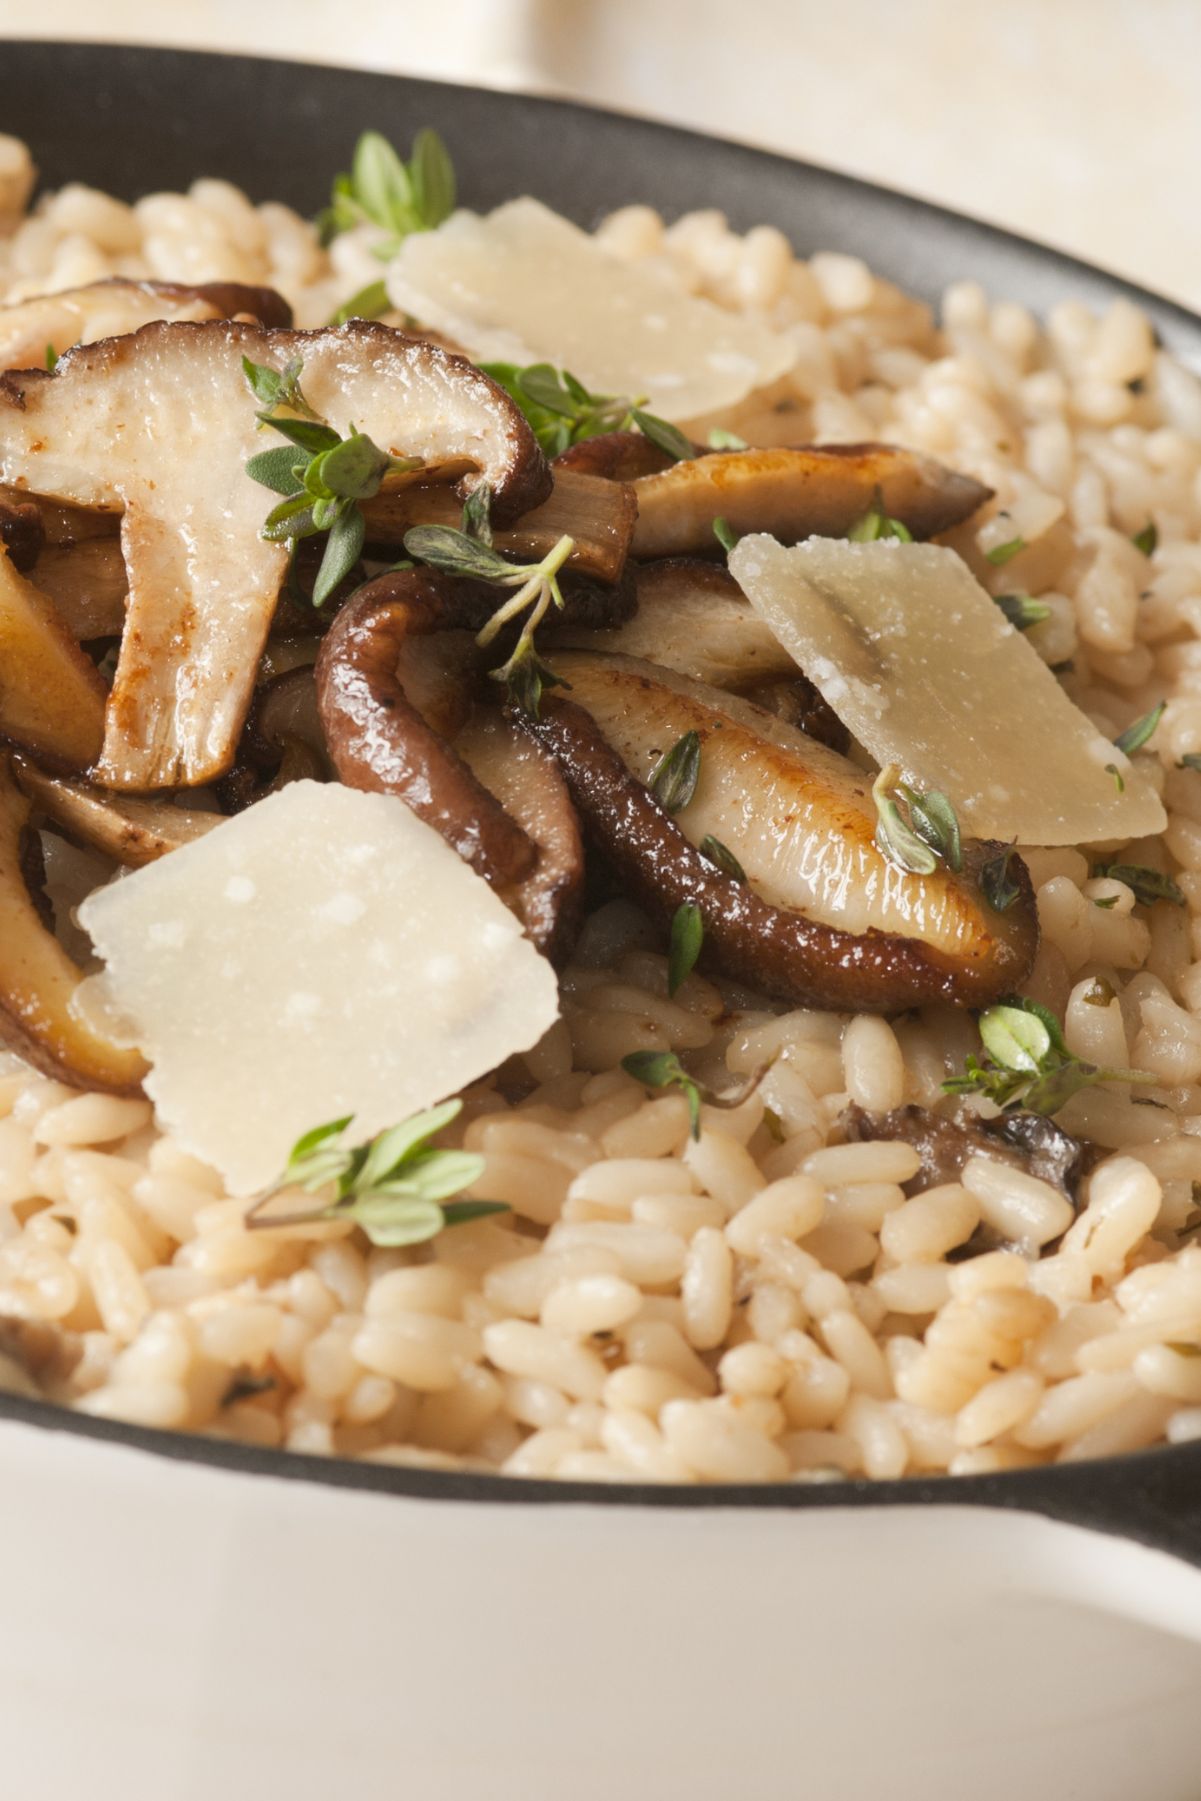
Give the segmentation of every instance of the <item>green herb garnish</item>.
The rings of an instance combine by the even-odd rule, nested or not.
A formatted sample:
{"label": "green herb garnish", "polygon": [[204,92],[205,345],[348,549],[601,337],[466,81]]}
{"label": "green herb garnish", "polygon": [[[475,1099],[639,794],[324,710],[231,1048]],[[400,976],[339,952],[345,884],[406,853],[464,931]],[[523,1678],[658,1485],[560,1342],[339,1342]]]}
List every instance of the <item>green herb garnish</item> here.
{"label": "green herb garnish", "polygon": [[739,536],[733,529],[725,517],[718,515],[712,522],[712,528],[714,535],[724,551],[729,555],[739,542]]}
{"label": "green herb garnish", "polygon": [[1051,609],[1047,604],[1026,594],[1017,593],[993,596],[994,602],[1001,610],[1010,624],[1020,631],[1024,631],[1050,617]]}
{"label": "green herb garnish", "polygon": [[384,280],[380,279],[365,286],[339,307],[332,315],[329,322],[333,326],[338,326],[353,318],[378,319],[392,308]]}
{"label": "green herb garnish", "polygon": [[1149,520],[1145,527],[1138,532],[1132,535],[1131,541],[1136,548],[1146,556],[1150,557],[1158,546],[1158,528],[1153,520]]}
{"label": "green herb garnish", "polygon": [[969,1054],[963,1075],[943,1082],[943,1091],[953,1094],[982,1094],[1002,1108],[1019,1108],[1049,1116],[1059,1111],[1074,1094],[1093,1084],[1112,1081],[1154,1082],[1157,1078],[1147,1072],[1101,1068],[1081,1060],[1068,1049],[1059,1023],[1052,1012],[1027,997],[1013,997],[981,1014],[977,1025],[986,1056],[981,1060]]}
{"label": "green herb garnish", "polygon": [[720,428],[712,428],[708,435],[708,446],[711,450],[723,452],[748,450],[749,444],[745,439],[734,433]]}
{"label": "green herb garnish", "polygon": [[986,560],[995,566],[1003,565],[1019,554],[1026,548],[1026,541],[1019,535],[985,552]]}
{"label": "green herb garnish", "polygon": [[452,213],[455,201],[455,175],[446,147],[436,132],[427,128],[416,133],[409,161],[405,164],[388,140],[376,131],[366,131],[358,138],[351,171],[335,177],[329,206],[319,215],[317,223],[323,245],[342,232],[363,224],[376,225],[386,234],[374,250],[383,260],[389,259],[407,236],[437,227]]}
{"label": "green herb garnish", "polygon": [[1016,851],[1016,844],[1012,843],[982,865],[980,873],[980,885],[987,903],[996,911],[1003,912],[1016,902],[1021,892],[1020,888],[1009,872],[1009,867]]}
{"label": "green herb garnish", "polygon": [[1111,983],[1100,977],[1095,977],[1083,994],[1082,998],[1085,1004],[1097,1007],[1106,1007],[1116,998],[1116,992]]}
{"label": "green herb garnish", "polygon": [[636,1080],[652,1090],[679,1086],[685,1097],[689,1112],[691,1136],[697,1141],[700,1136],[700,1113],[702,1090],[700,1085],[686,1072],[675,1052],[638,1051],[630,1054],[622,1059],[621,1067]]}
{"label": "green herb garnish", "polygon": [[1106,763],[1104,771],[1111,776],[1116,790],[1119,795],[1125,792],[1126,784],[1124,775],[1117,765],[1113,763]]}
{"label": "green herb garnish", "polygon": [[461,520],[461,531],[468,538],[488,548],[492,548],[493,540],[491,520],[492,491],[489,483],[481,480],[470,492],[463,506]]}
{"label": "green herb garnish", "polygon": [[1118,735],[1114,742],[1116,747],[1129,756],[1147,744],[1156,731],[1166,709],[1166,700],[1161,702],[1149,712]]}
{"label": "green herb garnish", "polygon": [[698,847],[700,855],[720,871],[742,885],[746,885],[748,879],[742,865],[726,845],[711,834],[705,834]]}
{"label": "green herb garnish", "polygon": [[1099,898],[1093,897],[1092,904],[1097,908],[1101,910],[1112,910],[1117,904],[1119,896],[1115,895]]}
{"label": "green herb garnish", "polygon": [[695,793],[701,767],[701,744],[699,732],[692,730],[683,735],[659,761],[650,775],[648,786],[662,807],[669,813],[679,812],[690,803]]}
{"label": "green herb garnish", "polygon": [[638,430],[674,461],[689,460],[697,454],[694,445],[674,425],[644,410],[646,399],[591,394],[576,377],[545,362],[522,367],[508,362],[482,363],[483,370],[510,394],[527,418],[546,456],[554,458],[576,443],[607,432]]}
{"label": "green herb garnish", "polygon": [[847,540],[854,542],[871,542],[883,539],[894,539],[904,542],[913,542],[912,532],[902,521],[887,514],[884,509],[881,491],[877,489],[872,505],[865,513],[846,533]]}
{"label": "green herb garnish", "polygon": [[[889,861],[908,873],[924,875],[933,873],[940,861],[956,872],[962,868],[961,836],[956,813],[949,799],[939,791],[918,792],[899,781],[899,767],[893,763],[880,772],[871,789],[877,812],[875,842]],[[906,808],[906,817],[896,796]]]}
{"label": "green herb garnish", "polygon": [[673,998],[696,965],[703,943],[703,919],[699,906],[692,902],[684,902],[676,911],[671,922],[668,962],[668,994]]}
{"label": "green herb garnish", "polygon": [[[484,1172],[485,1159],[472,1153],[432,1148],[429,1141],[461,1112],[462,1101],[456,1099],[415,1115],[354,1149],[336,1143],[352,1122],[349,1116],[315,1128],[296,1141],[281,1177],[249,1208],[244,1221],[251,1230],[343,1219],[353,1220],[376,1246],[403,1246],[426,1242],[447,1226],[508,1210],[507,1204],[483,1201],[451,1202],[450,1198],[476,1182]],[[313,1207],[285,1213],[264,1214],[262,1210],[279,1190],[294,1187],[314,1196],[332,1190],[332,1194]]]}
{"label": "green herb garnish", "polygon": [[53,374],[59,361],[59,354],[52,342],[48,342],[45,347],[44,358],[45,369]]}
{"label": "green herb garnish", "polygon": [[1183,907],[1187,905],[1186,896],[1174,880],[1162,872],[1143,866],[1120,863],[1094,866],[1093,877],[1105,877],[1122,883],[1131,890],[1139,903],[1149,905],[1164,901]]}
{"label": "green herb garnish", "polygon": [[1201,771],[1201,753],[1185,753],[1179,760],[1178,767],[1195,771]]}
{"label": "green herb garnish", "polygon": [[283,497],[267,515],[259,535],[268,540],[297,546],[301,539],[325,533],[326,545],[312,592],[312,604],[319,608],[353,569],[362,551],[366,528],[358,503],[377,494],[386,473],[420,468],[421,458],[395,458],[353,427],[345,439],[315,412],[300,389],[302,362],[298,357],[279,370],[242,358],[244,378],[260,405],[257,418],[289,441],[251,457],[244,466],[249,477]]}
{"label": "green herb garnish", "polygon": [[498,608],[475,639],[482,648],[488,646],[507,623],[526,613],[516,646],[506,663],[491,672],[492,678],[506,685],[513,704],[537,719],[543,690],[549,686],[567,686],[536,653],[533,635],[551,605],[562,611],[564,603],[557,575],[575,547],[569,535],[561,537],[544,559],[534,564],[511,564],[482,539],[451,527],[432,525],[411,528],[402,541],[410,558],[440,571],[518,590]]}

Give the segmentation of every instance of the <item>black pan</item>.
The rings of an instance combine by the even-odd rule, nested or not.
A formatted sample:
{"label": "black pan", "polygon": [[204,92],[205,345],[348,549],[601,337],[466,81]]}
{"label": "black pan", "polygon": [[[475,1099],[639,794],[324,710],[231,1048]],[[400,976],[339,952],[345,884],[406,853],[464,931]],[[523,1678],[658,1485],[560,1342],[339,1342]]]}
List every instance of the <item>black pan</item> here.
{"label": "black pan", "polygon": [[[1174,304],[1070,257],[937,207],[827,170],[693,133],[569,103],[353,71],[247,58],[127,47],[0,42],[4,85],[3,128],[29,142],[47,188],[78,179],[131,200],[150,188],[183,190],[198,174],[225,176],[258,200],[280,199],[311,215],[326,201],[332,174],[347,165],[358,133],[370,125],[403,145],[421,125],[436,125],[452,150],[464,203],[481,208],[529,191],[586,226],[627,201],[650,202],[670,216],[698,207],[718,207],[741,229],[766,220],[782,228],[802,254],[826,248],[855,254],[912,292],[934,302],[948,282],[964,277],[1042,312],[1068,297],[1102,308],[1122,294],[1147,311],[1166,347],[1201,366],[1201,319]],[[953,1502],[1027,1511],[1129,1538],[1201,1567],[1201,1442],[1119,1458],[989,1476],[801,1485],[684,1488],[535,1481],[404,1469],[257,1449],[97,1420],[43,1404],[0,1395],[0,1417],[127,1445],[168,1458],[328,1485],[457,1502],[585,1503],[612,1507],[792,1509]]]}

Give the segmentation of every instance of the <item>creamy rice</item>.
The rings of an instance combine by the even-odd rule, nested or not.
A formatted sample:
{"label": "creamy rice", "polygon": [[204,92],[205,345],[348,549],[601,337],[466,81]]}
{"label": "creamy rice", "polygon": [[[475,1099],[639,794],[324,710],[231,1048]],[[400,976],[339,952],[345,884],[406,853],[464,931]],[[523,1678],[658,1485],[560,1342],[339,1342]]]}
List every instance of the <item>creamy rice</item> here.
{"label": "creamy rice", "polygon": [[[761,442],[896,440],[980,477],[998,492],[988,520],[948,535],[995,588],[1030,590],[1052,608],[1028,639],[1064,676],[1070,695],[1110,737],[1167,694],[1152,766],[1171,818],[1166,834],[1125,854],[1176,874],[1189,908],[1144,907],[1073,849],[1030,853],[1044,941],[1026,991],[1062,1015],[1070,1049],[1099,1064],[1152,1071],[1156,1088],[1097,1087],[1071,1100],[1059,1122],[1105,1149],[1077,1217],[1059,1190],[1004,1164],[975,1156],[956,1180],[907,1199],[917,1155],[906,1143],[840,1143],[847,1100],[874,1112],[933,1103],[978,1040],[970,1014],[935,1007],[897,1021],[775,1009],[693,974],[671,1001],[659,934],[624,901],[592,917],[564,981],[564,1016],[517,1072],[532,1091],[514,1105],[488,1084],[468,1094],[461,1139],[487,1161],[477,1192],[513,1207],[409,1252],[372,1248],[345,1222],[251,1233],[217,1177],[155,1128],[148,1104],[79,1092],[0,1063],[0,1315],[31,1327],[20,1345],[4,1327],[0,1380],[104,1416],[325,1455],[576,1479],[715,1482],[982,1472],[1098,1456],[1201,1436],[1201,1247],[1190,1244],[1201,1167],[1201,775],[1176,765],[1201,745],[1201,382],[1157,349],[1150,323],[1124,299],[1099,318],[1067,299],[1041,324],[1025,309],[961,282],[945,293],[940,317],[841,253],[799,260],[772,226],[735,235],[717,213],[692,213],[669,227],[648,207],[629,207],[603,224],[600,237],[620,257],[663,259],[688,289],[763,317],[798,345],[793,373],[719,423]],[[75,184],[22,213],[30,184],[23,150],[0,142],[0,290],[13,299],[114,274],[272,284],[288,297],[302,326],[316,324],[380,270],[358,233],[322,249],[309,222],[215,180],[129,206]],[[650,1097],[619,1065],[630,1051],[672,1048],[718,1089],[775,1062],[736,1108],[706,1108],[694,1143],[682,1095]],[[1029,545],[1013,565],[991,572],[979,552],[1020,535]],[[957,1256],[982,1221],[1016,1248]],[[1152,518],[1159,538],[1149,561],[1129,541]],[[1115,989],[1108,1006],[1084,999],[1098,975]]]}

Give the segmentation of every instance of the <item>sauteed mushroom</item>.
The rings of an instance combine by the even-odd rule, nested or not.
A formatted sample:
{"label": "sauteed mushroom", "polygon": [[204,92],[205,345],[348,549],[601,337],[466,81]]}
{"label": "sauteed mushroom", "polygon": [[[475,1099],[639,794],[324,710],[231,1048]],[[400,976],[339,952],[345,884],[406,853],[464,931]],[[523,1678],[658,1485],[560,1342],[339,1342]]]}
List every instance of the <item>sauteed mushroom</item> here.
{"label": "sauteed mushroom", "polygon": [[52,602],[15,569],[8,555],[0,551],[0,737],[29,749],[60,767],[80,770],[92,763],[100,751],[104,728],[105,687],[95,668],[68,631]]}
{"label": "sauteed mushroom", "polygon": [[308,400],[340,432],[355,422],[383,446],[438,466],[469,461],[490,484],[497,519],[513,518],[545,499],[551,479],[530,428],[508,396],[471,365],[374,323],[355,320],[339,328],[303,334],[228,321],[150,324],[132,335],[67,351],[53,375],[37,371],[0,378],[0,477],[10,485],[86,507],[123,508],[122,546],[129,577],[128,613],[97,772],[107,786],[141,788],[201,784],[224,771],[233,755],[288,557],[284,546],[262,540],[265,492],[245,475],[245,461],[262,444],[242,371],[243,356],[280,368],[301,357]]}
{"label": "sauteed mushroom", "polygon": [[[1005,913],[992,910],[979,885],[980,867],[998,846],[965,845],[963,873],[907,874],[888,862],[873,840],[876,821],[867,778],[849,762],[750,704],[629,658],[562,651],[551,658],[552,668],[571,685],[571,699],[547,701],[543,722],[529,727],[559,761],[576,804],[629,889],[670,914],[686,901],[701,907],[707,946],[728,974],[784,998],[825,1007],[894,1011],[938,998],[982,1005],[1021,984],[1037,947],[1037,922],[1029,879],[1016,859],[1011,866],[1020,896]],[[663,753],[691,729],[701,738],[701,773],[694,797],[672,820],[644,785]],[[708,835],[721,840],[746,871],[746,884],[722,873],[695,848]]]}
{"label": "sauteed mushroom", "polygon": [[0,759],[0,1040],[43,1073],[80,1085],[117,1093],[136,1093],[147,1066],[138,1054],[107,1041],[73,1013],[71,1003],[83,975],[53,935],[41,915],[25,879],[21,845],[30,824],[31,804],[15,784],[7,759]]}
{"label": "sauteed mushroom", "polygon": [[206,320],[247,316],[274,328],[292,324],[291,308],[276,290],[224,282],[196,286],[116,277],[75,288],[32,297],[0,308],[0,369],[41,368],[49,347],[59,356],[71,346],[129,333],[154,320]]}
{"label": "sauteed mushroom", "polygon": [[27,758],[13,758],[13,769],[20,787],[38,809],[74,839],[91,846],[125,866],[139,867],[200,837],[220,821],[220,814],[178,807],[165,800],[143,800],[111,793],[84,782],[49,775]]}
{"label": "sauteed mushroom", "polygon": [[[582,853],[577,829],[561,778],[548,758],[500,719],[470,723],[462,685],[424,678],[419,658],[412,659],[414,644],[430,634],[446,634],[476,621],[479,602],[469,586],[421,569],[382,576],[362,590],[340,614],[322,644],[317,663],[317,700],[330,753],[341,780],[349,786],[397,794],[512,903],[540,948],[560,942],[565,912],[574,902],[582,879]],[[443,736],[467,725],[460,749]]]}
{"label": "sauteed mushroom", "polygon": [[635,481],[639,512],[632,553],[641,558],[703,554],[716,550],[713,521],[723,517],[736,535],[761,530],[791,544],[810,535],[842,536],[868,511],[877,495],[885,512],[905,524],[915,537],[929,538],[965,520],[989,498],[992,491],[972,478],[949,469],[928,456],[882,443],[749,450],[699,456]]}

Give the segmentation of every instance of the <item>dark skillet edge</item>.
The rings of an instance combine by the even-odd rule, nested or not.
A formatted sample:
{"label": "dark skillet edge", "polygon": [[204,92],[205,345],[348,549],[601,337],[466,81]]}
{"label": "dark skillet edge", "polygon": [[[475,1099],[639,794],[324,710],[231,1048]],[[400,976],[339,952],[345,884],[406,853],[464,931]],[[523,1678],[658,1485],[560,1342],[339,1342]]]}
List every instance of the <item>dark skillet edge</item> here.
{"label": "dark skillet edge", "polygon": [[[235,130],[218,130],[204,160],[243,183],[248,153],[256,156],[258,198],[279,197],[310,213],[324,200],[335,165],[323,163],[321,177],[299,175],[307,123],[345,160],[362,125],[404,131],[443,122],[464,170],[464,198],[480,206],[511,196],[515,179],[505,169],[529,163],[533,189],[584,224],[627,200],[646,199],[670,214],[703,204],[721,206],[741,229],[773,214],[804,255],[821,246],[861,254],[890,279],[931,300],[951,278],[975,278],[999,297],[1020,298],[1038,312],[1071,294],[1098,305],[1121,294],[1147,310],[1167,348],[1201,362],[1201,320],[1179,305],[1077,259],[927,202],[828,169],[668,125],[571,101],[227,53],[1,39],[7,79],[5,129],[25,138],[46,167],[47,186],[79,176],[90,148],[117,158],[90,177],[96,185],[145,192],[147,156],[159,185],[184,185],[199,172],[190,118],[233,121]],[[1030,1513],[1131,1540],[1201,1568],[1201,1443],[996,1475],[808,1484],[680,1486],[547,1481],[326,1459],[104,1420],[53,1405],[0,1394],[0,1420],[129,1448],[183,1464],[421,1500],[513,1505],[735,1510],[968,1505]],[[122,130],[104,131],[110,119],[141,118],[137,147]],[[58,101],[65,90],[79,97],[75,109],[44,106],[47,84]],[[454,142],[452,118],[484,139]],[[548,156],[547,131],[565,135]],[[129,182],[107,171],[124,162]]]}
{"label": "dark skillet edge", "polygon": [[[933,300],[949,279],[976,278],[998,299],[1019,298],[1038,311],[1069,295],[1096,302],[1122,295],[1148,311],[1164,346],[1201,363],[1201,318],[1181,304],[1074,256],[909,194],[819,165],[657,120],[564,98],[223,51],[0,38],[6,73],[6,131],[26,139],[37,154],[39,137],[96,145],[96,122],[130,116],[111,90],[121,86],[158,106],[158,119],[142,119],[143,133],[157,129],[161,142],[143,135],[126,160],[140,193],[146,191],[147,148],[153,142],[155,182],[167,187],[195,176],[195,139],[188,129],[188,110],[226,119],[206,154],[213,163],[238,161],[252,144],[263,171],[250,186],[259,199],[280,198],[310,214],[325,203],[335,166],[326,162],[317,184],[296,173],[306,160],[302,129],[310,122],[328,141],[339,140],[338,167],[347,164],[357,132],[368,123],[410,132],[448,111],[466,127],[505,126],[504,142],[451,141],[451,151],[464,170],[463,197],[468,205],[492,205],[515,192],[505,169],[528,160],[537,193],[581,223],[594,224],[608,209],[644,198],[670,214],[701,205],[723,207],[741,230],[772,214],[779,184],[804,191],[801,209],[780,222],[802,255],[822,247],[848,250],[914,293]],[[81,97],[74,119],[39,104],[38,76]],[[48,187],[79,176],[80,162],[71,149],[50,164]],[[549,155],[545,129],[557,125],[567,133]],[[998,276],[1005,267],[1016,267],[1017,295]],[[220,173],[245,184],[245,163]]]}
{"label": "dark skillet edge", "polygon": [[1201,1441],[1100,1460],[978,1476],[929,1476],[877,1482],[863,1479],[815,1483],[680,1485],[564,1481],[393,1466],[250,1446],[192,1433],[166,1431],[97,1418],[50,1403],[0,1393],[0,1420],[133,1449],[174,1463],[418,1500],[494,1505],[581,1506],[625,1509],[772,1511],[893,1506],[978,1506],[1032,1514],[1136,1542],[1201,1568]]}

